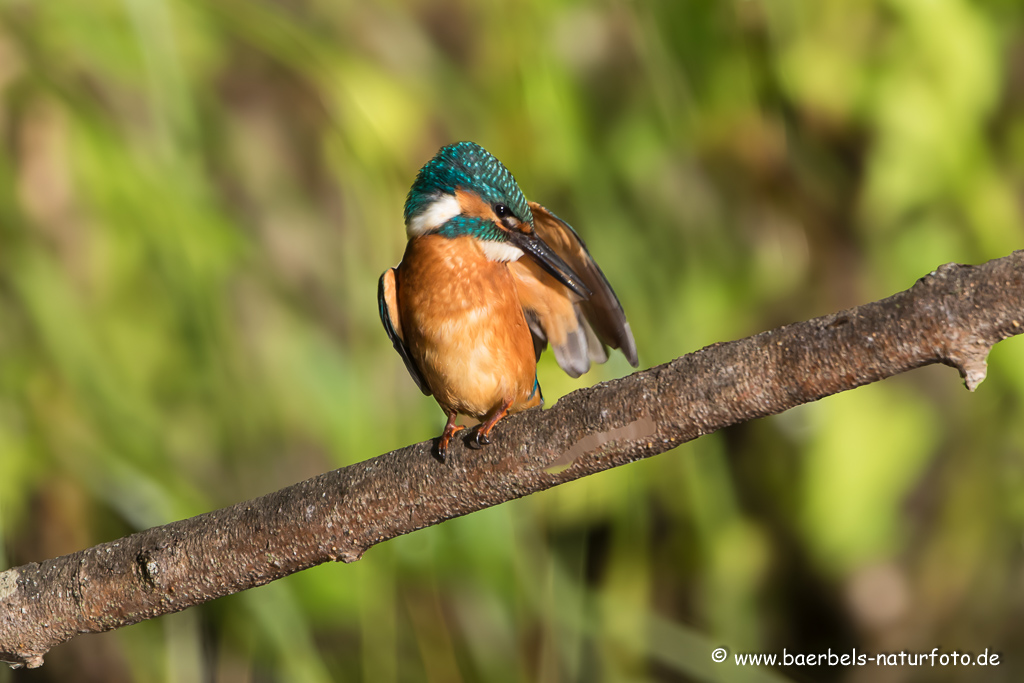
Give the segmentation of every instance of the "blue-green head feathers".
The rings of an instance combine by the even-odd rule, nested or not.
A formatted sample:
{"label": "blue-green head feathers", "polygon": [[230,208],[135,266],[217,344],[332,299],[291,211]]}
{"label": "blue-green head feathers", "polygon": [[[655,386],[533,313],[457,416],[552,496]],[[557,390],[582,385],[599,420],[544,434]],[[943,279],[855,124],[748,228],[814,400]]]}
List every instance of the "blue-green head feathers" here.
{"label": "blue-green head feathers", "polygon": [[418,173],[406,200],[404,214],[406,224],[427,210],[446,195],[454,197],[456,189],[475,192],[490,205],[505,204],[519,221],[533,225],[533,217],[527,202],[513,176],[501,162],[478,144],[466,141],[444,146]]}

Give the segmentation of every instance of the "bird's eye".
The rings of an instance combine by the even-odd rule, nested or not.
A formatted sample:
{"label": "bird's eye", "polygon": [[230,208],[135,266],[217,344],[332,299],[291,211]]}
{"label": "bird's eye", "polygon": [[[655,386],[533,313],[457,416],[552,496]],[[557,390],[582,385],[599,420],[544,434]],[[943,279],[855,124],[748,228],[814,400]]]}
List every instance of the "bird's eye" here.
{"label": "bird's eye", "polygon": [[494,211],[496,215],[499,219],[510,217],[512,213],[508,206],[501,203],[499,203],[494,206]]}

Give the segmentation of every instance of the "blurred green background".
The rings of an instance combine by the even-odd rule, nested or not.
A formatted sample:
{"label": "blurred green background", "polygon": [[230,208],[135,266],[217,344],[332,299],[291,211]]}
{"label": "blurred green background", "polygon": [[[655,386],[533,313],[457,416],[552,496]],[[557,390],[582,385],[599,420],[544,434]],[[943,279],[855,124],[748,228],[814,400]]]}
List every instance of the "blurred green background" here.
{"label": "blurred green background", "polygon": [[[341,0],[0,0],[0,568],[41,560],[281,488],[298,480],[440,434],[444,415],[416,389],[379,325],[375,299],[378,274],[401,259],[403,199],[417,169],[444,143],[475,139],[506,163],[526,193],[576,225],[621,297],[647,368],[701,347],[888,296],[947,261],[979,263],[1021,247],[1024,174],[1024,5],[1017,0],[651,0],[394,0],[372,3]],[[40,671],[0,672],[0,681],[294,682],[819,680],[824,681],[1020,680],[1024,673],[1024,342],[1015,338],[994,348],[989,377],[972,396],[949,367],[929,368],[700,439],[673,452],[385,543],[354,565],[322,566],[259,589],[109,634],[83,636],[52,651]],[[712,664],[709,651],[720,644],[735,652],[999,651],[997,668],[792,668],[772,673]],[[572,381],[546,356],[539,372],[549,402],[578,387],[630,371],[618,353],[610,363]]]}

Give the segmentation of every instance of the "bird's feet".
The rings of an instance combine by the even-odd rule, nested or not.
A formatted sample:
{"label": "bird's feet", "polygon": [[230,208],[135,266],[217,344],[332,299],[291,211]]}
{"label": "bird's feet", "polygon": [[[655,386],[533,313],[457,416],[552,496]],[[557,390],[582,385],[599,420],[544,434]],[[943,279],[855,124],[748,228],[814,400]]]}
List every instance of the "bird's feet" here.
{"label": "bird's feet", "polygon": [[455,433],[464,429],[466,427],[455,424],[456,413],[450,413],[444,431],[439,439],[438,450],[438,455],[443,462],[446,458],[448,449],[451,440]]}
{"label": "bird's feet", "polygon": [[499,420],[507,414],[512,402],[512,399],[506,399],[492,415],[484,422],[477,427],[473,440],[468,443],[472,447],[478,449],[491,443],[489,434]]}
{"label": "bird's feet", "polygon": [[446,458],[452,436],[459,431],[460,431],[466,428],[460,425],[455,425],[450,429],[447,428],[440,438],[438,448],[438,454],[443,462]]}

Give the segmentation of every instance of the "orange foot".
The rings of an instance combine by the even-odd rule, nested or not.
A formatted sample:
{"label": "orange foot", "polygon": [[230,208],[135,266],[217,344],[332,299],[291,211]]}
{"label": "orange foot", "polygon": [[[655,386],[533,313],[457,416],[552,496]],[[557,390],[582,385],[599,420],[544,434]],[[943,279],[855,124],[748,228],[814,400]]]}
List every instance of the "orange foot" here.
{"label": "orange foot", "polygon": [[507,414],[512,401],[510,399],[506,399],[495,413],[477,428],[474,440],[470,442],[470,445],[478,449],[491,443],[489,438],[489,434],[497,422]]}
{"label": "orange foot", "polygon": [[438,448],[438,454],[443,462],[446,458],[447,452],[452,436],[459,431],[463,430],[464,426],[455,424],[456,415],[455,411],[448,414],[448,419],[444,430],[440,438]]}

